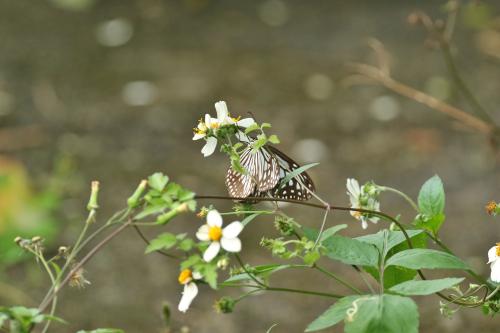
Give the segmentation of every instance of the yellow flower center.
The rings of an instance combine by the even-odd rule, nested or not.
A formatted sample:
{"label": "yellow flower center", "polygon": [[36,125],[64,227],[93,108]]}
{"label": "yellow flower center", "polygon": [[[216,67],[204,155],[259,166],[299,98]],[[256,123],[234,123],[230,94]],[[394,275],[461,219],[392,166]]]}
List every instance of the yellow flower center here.
{"label": "yellow flower center", "polygon": [[210,124],[210,127],[213,129],[217,129],[221,126],[220,125],[218,122],[214,122]]}
{"label": "yellow flower center", "polygon": [[183,285],[189,283],[192,279],[192,271],[189,269],[185,269],[183,270],[182,270],[178,278],[179,283]]}
{"label": "yellow flower center", "polygon": [[500,257],[500,243],[497,243],[496,246],[496,256],[499,257]]}
{"label": "yellow flower center", "polygon": [[213,226],[209,228],[209,238],[213,241],[218,241],[221,239],[222,235],[222,230],[220,227],[216,226]]}
{"label": "yellow flower center", "polygon": [[193,132],[196,134],[206,134],[206,130],[204,130],[197,128],[193,128]]}

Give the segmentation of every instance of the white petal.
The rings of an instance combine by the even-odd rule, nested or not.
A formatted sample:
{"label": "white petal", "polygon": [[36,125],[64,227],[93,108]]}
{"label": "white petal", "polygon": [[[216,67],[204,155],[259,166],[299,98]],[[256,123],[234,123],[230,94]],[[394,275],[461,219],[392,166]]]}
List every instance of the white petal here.
{"label": "white petal", "polygon": [[197,280],[201,280],[203,277],[201,273],[197,271],[194,271],[192,274],[193,279]]}
{"label": "white petal", "polygon": [[238,131],[235,135],[238,140],[244,142],[248,143],[251,142],[250,138],[245,134],[241,131]]}
{"label": "white petal", "polygon": [[491,273],[490,277],[493,282],[500,283],[500,261],[496,260],[491,264]]}
{"label": "white petal", "polygon": [[243,227],[244,227],[242,223],[238,221],[236,221],[231,223],[223,229],[222,234],[223,237],[228,238],[236,238],[240,233],[243,229]]}
{"label": "white petal", "polygon": [[198,140],[205,137],[206,135],[205,133],[201,134],[197,133],[195,133],[192,139],[193,140]]}
{"label": "white petal", "polygon": [[228,109],[225,101],[220,101],[216,103],[215,102],[215,107],[217,114],[217,118],[219,122],[224,122],[228,116]]}
{"label": "white petal", "polygon": [[229,252],[240,252],[242,247],[240,239],[236,238],[227,238],[223,237],[221,240],[221,244],[223,249]]}
{"label": "white petal", "polygon": [[209,246],[205,251],[203,255],[203,258],[205,262],[209,262],[216,257],[220,250],[221,244],[218,242],[212,242]]}
{"label": "white petal", "polygon": [[496,254],[496,246],[493,246],[488,252],[488,264],[493,262],[494,261],[498,258]]}
{"label": "white petal", "polygon": [[198,288],[196,284],[197,283],[192,282],[185,285],[183,290],[181,299],[178,306],[179,311],[184,312],[186,312],[189,308],[192,302],[197,295],[198,293]]}
{"label": "white petal", "polygon": [[368,225],[367,221],[363,218],[361,218],[362,227],[363,229],[367,229]]}
{"label": "white petal", "polygon": [[346,185],[348,192],[348,194],[350,194],[357,198],[358,198],[361,192],[361,190],[359,184],[357,180],[353,178],[348,178],[347,181]]}
{"label": "white petal", "polygon": [[217,210],[210,210],[207,215],[207,222],[208,226],[212,227],[214,226],[221,227],[223,223],[223,221],[222,217]]}
{"label": "white petal", "polygon": [[211,155],[212,155],[216,148],[217,144],[217,139],[213,137],[209,137],[207,140],[206,144],[204,146],[201,151],[205,158]]}
{"label": "white petal", "polygon": [[211,127],[210,126],[212,119],[210,115],[209,114],[205,114],[205,120],[204,122],[207,127]]}
{"label": "white petal", "polygon": [[246,128],[254,124],[255,122],[256,121],[252,118],[246,118],[239,120],[236,125]]}
{"label": "white petal", "polygon": [[206,241],[210,240],[209,235],[209,227],[206,223],[205,225],[202,225],[198,230],[196,234],[196,237],[201,241]]}

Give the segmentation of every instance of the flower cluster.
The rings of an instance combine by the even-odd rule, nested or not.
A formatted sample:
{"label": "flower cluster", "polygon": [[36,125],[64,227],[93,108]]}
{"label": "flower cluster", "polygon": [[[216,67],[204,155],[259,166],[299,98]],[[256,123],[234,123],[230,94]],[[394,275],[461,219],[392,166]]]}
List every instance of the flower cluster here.
{"label": "flower cluster", "polygon": [[206,143],[201,151],[205,158],[206,157],[212,155],[216,148],[222,131],[222,137],[225,132],[223,130],[228,128],[237,130],[233,133],[238,133],[240,128],[246,128],[254,124],[256,122],[251,118],[247,118],[241,119],[232,117],[229,112],[225,101],[218,101],[215,105],[217,116],[214,118],[207,114],[206,113],[204,119],[200,119],[197,127],[193,129],[194,133],[193,140],[205,139]]}
{"label": "flower cluster", "polygon": [[[211,209],[206,214],[206,223],[197,230],[196,237],[203,243],[209,243],[203,253],[203,260],[206,264],[193,264],[194,267],[198,266],[207,269],[206,265],[210,265],[219,254],[223,250],[230,253],[235,253],[240,252],[242,246],[241,241],[238,237],[244,227],[241,222],[235,221],[223,228],[223,218],[217,210]],[[181,272],[178,279],[179,283],[185,286],[178,307],[179,311],[186,312],[194,299],[198,293],[198,288],[197,283],[207,278],[202,272],[188,268],[184,268]],[[224,269],[228,266],[228,261],[227,257],[222,257],[213,265],[207,270],[212,273],[216,268]],[[192,257],[196,260],[196,255]]]}
{"label": "flower cluster", "polygon": [[[380,202],[379,200],[380,190],[378,186],[372,182],[368,182],[362,186],[360,186],[357,180],[352,178],[348,178],[346,186],[348,195],[350,200],[351,208],[358,209],[362,209],[374,211],[380,211]],[[365,229],[368,227],[368,222],[377,223],[380,218],[372,214],[356,211],[351,211],[350,214],[362,223],[362,228]]]}

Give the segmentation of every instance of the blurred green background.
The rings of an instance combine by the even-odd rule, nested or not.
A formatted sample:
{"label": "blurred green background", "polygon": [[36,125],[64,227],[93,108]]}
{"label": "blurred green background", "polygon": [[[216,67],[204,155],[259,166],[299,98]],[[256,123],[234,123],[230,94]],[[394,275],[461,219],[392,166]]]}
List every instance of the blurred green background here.
{"label": "blurred green background", "polygon": [[[48,252],[71,243],[82,225],[91,180],[101,180],[101,220],[121,207],[140,180],[155,171],[166,172],[172,179],[201,194],[225,194],[224,177],[228,163],[220,153],[206,159],[200,154],[201,143],[191,141],[191,129],[205,112],[214,113],[213,102],[226,100],[233,115],[252,111],[260,122],[270,122],[283,143],[279,147],[301,163],[322,162],[310,173],[316,182],[319,194],[336,204],[348,205],[344,181],[349,177],[395,187],[415,196],[422,182],[437,172],[444,181],[447,193],[447,218],[442,237],[460,255],[485,275],[490,271],[485,264],[487,250],[500,239],[497,225],[485,215],[483,207],[488,200],[499,199],[500,174],[493,150],[483,136],[469,132],[438,113],[377,86],[343,87],[342,80],[347,74],[344,65],[350,61],[374,61],[365,43],[368,36],[380,39],[392,55],[392,72],[397,78],[450,103],[468,109],[449,77],[439,51],[428,47],[424,30],[407,25],[406,17],[417,8],[435,17],[443,16],[444,1],[289,1],[279,0],[237,1],[183,0],[15,0],[0,3],[0,303],[36,306],[49,282],[36,265],[27,261],[11,240],[16,236],[42,235],[49,242]],[[276,322],[273,332],[299,332],[330,304],[328,300],[283,294],[260,295],[239,303],[233,315],[214,314],[212,303],[220,295],[203,288],[192,309],[184,315],[175,310],[182,288],[177,284],[178,264],[155,254],[143,256],[144,244],[131,230],[113,243],[86,266],[86,276],[93,284],[82,290],[66,290],[58,312],[70,325],[52,325],[51,332],[73,332],[81,328],[118,327],[130,332],[167,332],[161,317],[161,306],[166,301],[173,307],[171,332],[264,332]],[[493,1],[463,3],[454,41],[459,66],[473,91],[497,120],[500,101],[500,5]],[[437,296],[419,301],[422,332],[498,332],[498,319],[484,317],[477,311],[459,311],[452,320],[440,317]],[[263,235],[276,235],[271,222],[261,219],[243,233],[243,258],[253,264],[264,264],[274,260],[257,245]],[[283,271],[272,280],[278,285],[336,289],[334,284],[314,275]],[[396,197],[384,195],[381,208],[389,213],[402,212],[402,219],[412,219],[412,210]],[[319,226],[322,212],[288,208],[305,225]],[[348,214],[334,213],[330,223],[349,223],[351,236],[365,233]],[[194,216],[184,216],[172,226],[175,230],[194,231],[200,222]],[[354,279],[355,273],[333,262],[328,266]],[[222,210],[231,204],[216,203]]]}

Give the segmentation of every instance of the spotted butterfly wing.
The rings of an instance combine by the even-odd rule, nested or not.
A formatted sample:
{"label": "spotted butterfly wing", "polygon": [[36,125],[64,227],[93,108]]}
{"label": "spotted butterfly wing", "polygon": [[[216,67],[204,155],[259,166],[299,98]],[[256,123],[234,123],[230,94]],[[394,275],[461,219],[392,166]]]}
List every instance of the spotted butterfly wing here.
{"label": "spotted butterfly wing", "polygon": [[280,173],[280,181],[277,186],[273,189],[272,194],[273,197],[297,200],[308,200],[312,197],[312,193],[316,190],[314,184],[310,176],[305,172],[303,172],[294,177],[285,184],[281,184],[281,180],[289,173],[300,167],[297,163],[288,156],[273,146],[266,146],[267,149],[275,155],[278,161]]}
{"label": "spotted butterfly wing", "polygon": [[277,158],[271,153],[263,148],[255,151],[249,144],[240,156],[240,163],[246,171],[245,175],[230,168],[227,173],[225,182],[230,196],[245,198],[249,196],[254,196],[258,193],[264,193],[274,188],[279,183],[279,166]]}
{"label": "spotted butterfly wing", "polygon": [[230,168],[226,177],[226,186],[231,197],[236,197],[245,198],[250,196],[254,197],[267,195],[273,197],[286,199],[303,200],[308,200],[312,196],[311,191],[315,190],[312,180],[308,174],[304,172],[294,177],[286,184],[280,184],[281,180],[289,173],[298,168],[298,164],[285,154],[276,148],[267,145],[255,151],[249,144],[242,153],[240,157],[240,163],[247,171],[244,175]]}

